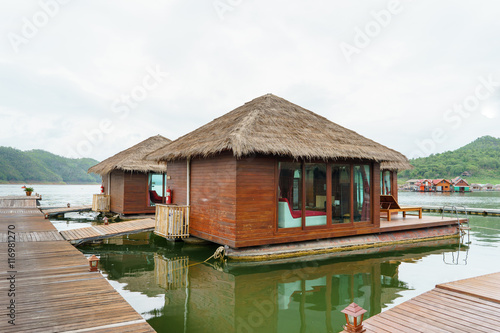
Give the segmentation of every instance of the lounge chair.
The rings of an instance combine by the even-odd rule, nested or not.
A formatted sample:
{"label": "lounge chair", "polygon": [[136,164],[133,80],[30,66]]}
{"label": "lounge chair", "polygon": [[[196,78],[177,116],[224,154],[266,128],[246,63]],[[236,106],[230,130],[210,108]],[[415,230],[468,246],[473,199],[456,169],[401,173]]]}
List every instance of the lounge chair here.
{"label": "lounge chair", "polygon": [[381,207],[380,212],[387,214],[387,220],[391,222],[391,214],[396,213],[403,212],[403,218],[406,218],[406,213],[410,211],[414,211],[418,212],[419,219],[423,218],[422,217],[422,207],[416,207],[400,206],[392,195],[380,195],[380,203]]}
{"label": "lounge chair", "polygon": [[155,190],[149,190],[150,200],[151,202],[156,203],[161,203],[163,202],[163,198],[159,196]]}

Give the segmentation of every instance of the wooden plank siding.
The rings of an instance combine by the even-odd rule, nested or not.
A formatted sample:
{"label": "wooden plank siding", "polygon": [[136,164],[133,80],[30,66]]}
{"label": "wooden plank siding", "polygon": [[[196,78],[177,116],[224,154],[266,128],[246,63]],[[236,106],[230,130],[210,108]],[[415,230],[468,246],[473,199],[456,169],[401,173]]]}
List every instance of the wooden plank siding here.
{"label": "wooden plank siding", "polygon": [[181,205],[187,205],[187,164],[185,160],[183,161],[178,161],[168,162],[168,169],[167,174],[169,178],[167,181],[167,186],[169,186],[172,191],[172,204]]}
{"label": "wooden plank siding", "polygon": [[155,211],[155,207],[149,207],[148,184],[148,173],[136,172],[124,172],[124,205],[123,214],[142,214],[149,213],[153,214]]}
{"label": "wooden plank siding", "polygon": [[125,214],[153,214],[155,211],[155,207],[149,207],[148,186],[148,173],[136,172],[131,172],[120,170],[113,170],[110,174],[103,176],[103,181],[106,194],[108,190],[108,177],[111,177],[109,192],[111,196],[110,205],[111,212]]}
{"label": "wooden plank siding", "polygon": [[236,160],[231,154],[221,154],[217,158],[207,159],[195,159],[191,161],[191,176],[190,233],[195,236],[209,240],[214,242],[231,246],[235,246],[236,234]]}
{"label": "wooden plank siding", "polygon": [[111,178],[110,193],[111,197],[110,202],[110,211],[118,213],[123,213],[124,205],[124,172],[121,170],[114,170],[109,174]]}
{"label": "wooden plank siding", "polygon": [[275,174],[277,162],[275,157],[253,156],[237,160],[237,185],[236,190],[237,196],[236,200],[237,224],[237,247],[247,243],[255,245],[261,241],[271,237],[275,234],[277,215],[277,180]]}

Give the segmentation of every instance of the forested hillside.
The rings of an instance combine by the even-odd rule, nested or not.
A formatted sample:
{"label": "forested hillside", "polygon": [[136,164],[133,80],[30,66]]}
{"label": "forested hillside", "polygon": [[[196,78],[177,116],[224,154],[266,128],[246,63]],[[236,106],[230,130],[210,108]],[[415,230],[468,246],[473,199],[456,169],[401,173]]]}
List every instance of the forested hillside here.
{"label": "forested hillside", "polygon": [[420,158],[409,160],[415,169],[401,172],[400,177],[408,179],[413,178],[453,178],[459,176],[466,171],[470,173],[469,178],[474,181],[483,182],[493,181],[500,179],[500,138],[496,138],[489,136],[484,136],[454,151],[450,151],[439,154],[434,154],[424,158]]}
{"label": "forested hillside", "polygon": [[24,151],[8,147],[0,147],[0,183],[19,183],[23,182],[30,183],[100,183],[100,176],[93,174],[87,174],[88,168],[98,163],[96,160],[87,158],[71,159],[63,157],[41,150]]}

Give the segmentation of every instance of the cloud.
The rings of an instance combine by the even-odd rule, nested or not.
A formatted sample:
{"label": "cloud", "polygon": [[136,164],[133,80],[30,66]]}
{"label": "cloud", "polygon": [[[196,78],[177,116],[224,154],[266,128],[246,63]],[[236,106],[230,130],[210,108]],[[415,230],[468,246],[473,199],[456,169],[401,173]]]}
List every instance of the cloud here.
{"label": "cloud", "polygon": [[[342,42],[353,43],[357,32],[377,23],[376,16],[388,9],[389,1],[372,1],[367,3],[316,1],[231,2],[231,10],[225,12],[222,20],[212,1],[196,3],[177,0],[144,4],[137,1],[71,1],[64,5],[15,53],[7,37],[9,33],[22,34],[25,18],[32,21],[35,14],[43,10],[38,1],[0,3],[0,48],[0,118],[3,128],[0,144],[25,149],[38,148],[69,156],[106,119],[115,127],[112,132],[103,134],[102,140],[88,151],[88,156],[103,159],[157,133],[174,139],[265,93],[273,93],[324,116],[367,137],[410,155],[430,134],[433,127],[441,126],[446,110],[473,92],[480,76],[494,75],[500,82],[497,66],[500,50],[497,42],[500,22],[495,15],[500,6],[493,0],[473,4],[466,1],[400,1],[401,10],[370,39],[370,43],[347,62],[339,46]],[[436,152],[456,148],[483,135],[500,136],[498,126],[492,126],[499,113],[496,97],[485,102],[459,131],[447,130],[448,139],[435,147]],[[142,84],[148,68],[157,66],[169,76],[123,118],[113,110],[113,102]],[[36,133],[36,140],[21,133]]]}

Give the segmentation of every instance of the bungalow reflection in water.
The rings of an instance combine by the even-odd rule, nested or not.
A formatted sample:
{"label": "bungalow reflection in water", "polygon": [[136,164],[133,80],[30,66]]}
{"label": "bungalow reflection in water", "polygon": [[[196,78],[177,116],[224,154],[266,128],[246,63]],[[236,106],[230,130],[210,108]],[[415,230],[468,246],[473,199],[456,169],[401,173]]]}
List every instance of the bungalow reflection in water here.
{"label": "bungalow reflection in water", "polygon": [[[333,260],[295,262],[295,264],[255,265],[242,264],[235,266],[231,264],[223,268],[217,265],[201,264],[192,266],[188,257],[165,258],[161,255],[155,255],[155,283],[165,289],[165,308],[155,312],[148,322],[156,329],[167,327],[170,332],[296,332],[339,332],[345,322],[345,317],[340,311],[354,301],[368,311],[366,317],[380,313],[382,309],[399,297],[399,292],[409,289],[408,285],[398,278],[400,262],[417,260],[429,254],[445,252],[443,244],[454,244],[457,240],[443,240],[428,243],[431,247],[423,254],[399,252],[395,257],[388,256],[381,258],[355,257],[337,258]],[[396,251],[403,251],[408,245],[392,248]]]}

